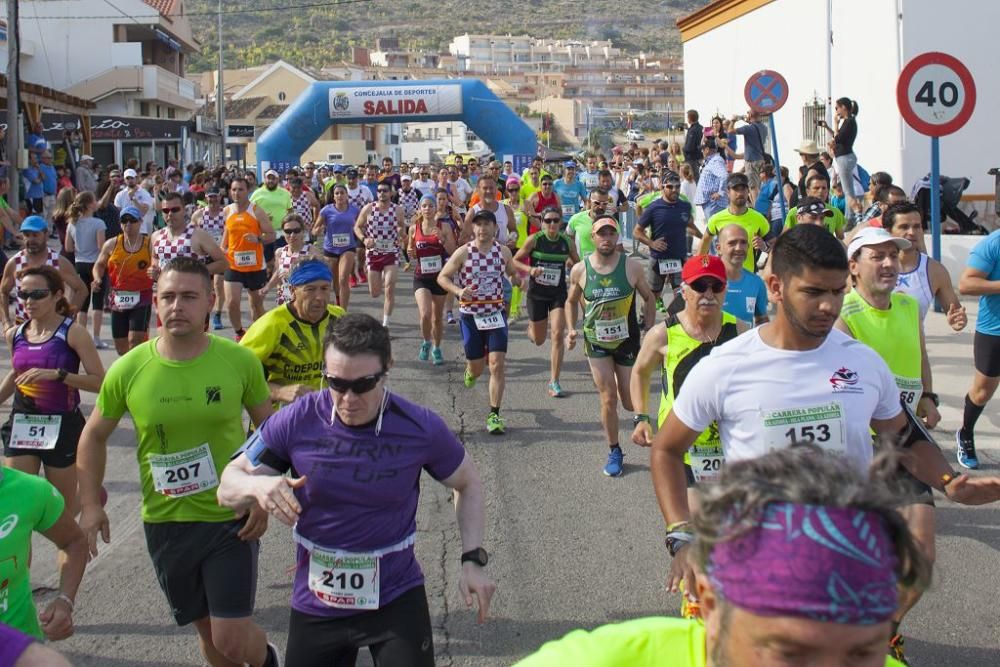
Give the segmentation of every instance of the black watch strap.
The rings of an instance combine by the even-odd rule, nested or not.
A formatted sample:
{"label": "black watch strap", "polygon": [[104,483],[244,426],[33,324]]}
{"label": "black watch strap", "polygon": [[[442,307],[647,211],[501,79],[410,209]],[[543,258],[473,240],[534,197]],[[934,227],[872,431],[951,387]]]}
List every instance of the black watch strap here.
{"label": "black watch strap", "polygon": [[471,562],[475,563],[481,567],[485,567],[488,563],[489,559],[489,554],[484,548],[480,547],[479,548],[471,550],[462,554],[461,557],[461,563]]}

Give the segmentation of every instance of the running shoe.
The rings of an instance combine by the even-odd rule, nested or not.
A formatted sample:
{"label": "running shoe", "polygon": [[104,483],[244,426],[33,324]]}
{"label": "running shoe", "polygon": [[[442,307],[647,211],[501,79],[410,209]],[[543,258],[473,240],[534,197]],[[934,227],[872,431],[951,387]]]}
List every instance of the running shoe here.
{"label": "running shoe", "polygon": [[657,312],[662,313],[666,313],[666,308],[664,305],[662,298],[656,298],[656,308]]}
{"label": "running shoe", "polygon": [[242,338],[245,334],[247,332],[243,329],[239,329],[241,330],[236,331],[234,337],[236,342],[240,342]]}
{"label": "running shoe", "polygon": [[214,313],[212,319],[212,325],[214,330],[220,330],[224,328],[223,323],[221,319],[221,313]]}
{"label": "running shoe", "polygon": [[366,285],[368,284],[368,280],[367,273],[361,273],[359,277],[359,281],[361,285]]}
{"label": "running shoe", "polygon": [[610,477],[617,477],[622,475],[623,471],[623,453],[620,447],[616,446],[611,448],[608,457],[607,463],[603,470],[604,474]]}
{"label": "running shoe", "polygon": [[557,398],[565,397],[565,393],[561,387],[558,381],[553,381],[548,384],[548,393],[550,397]]}
{"label": "running shoe", "polygon": [[447,311],[446,316],[446,320],[447,324],[451,325],[455,325],[456,324],[456,320],[455,319],[452,311]]}
{"label": "running shoe", "polygon": [[958,429],[955,434],[955,438],[957,447],[957,458],[958,462],[962,467],[973,470],[978,469],[979,464],[975,449],[974,436],[965,436],[962,429]]}
{"label": "running shoe", "polygon": [[444,363],[443,353],[439,347],[434,347],[431,351],[431,356],[433,365],[438,366],[443,365]]}
{"label": "running shoe", "polygon": [[420,348],[418,355],[418,360],[422,361],[426,361],[429,359],[431,348],[431,343],[428,341],[423,341]]}
{"label": "running shoe", "polygon": [[500,435],[504,434],[505,425],[503,419],[499,414],[491,412],[486,420],[487,430],[491,435]]}
{"label": "running shoe", "polygon": [[465,387],[470,388],[474,387],[478,379],[473,375],[468,367],[466,367],[464,377],[464,383]]}
{"label": "running shoe", "polygon": [[280,655],[276,646],[272,642],[267,642],[266,651],[266,656],[264,664],[264,667],[281,667],[281,662]]}
{"label": "running shoe", "polygon": [[352,288],[356,287],[358,283],[356,277],[352,274],[349,278],[349,286]]}
{"label": "running shoe", "polygon": [[904,665],[909,665],[909,664],[904,655],[904,641],[901,634],[896,633],[889,641],[888,655]]}
{"label": "running shoe", "polygon": [[101,350],[105,350],[110,348],[107,342],[99,338],[95,339],[95,345],[96,349]]}

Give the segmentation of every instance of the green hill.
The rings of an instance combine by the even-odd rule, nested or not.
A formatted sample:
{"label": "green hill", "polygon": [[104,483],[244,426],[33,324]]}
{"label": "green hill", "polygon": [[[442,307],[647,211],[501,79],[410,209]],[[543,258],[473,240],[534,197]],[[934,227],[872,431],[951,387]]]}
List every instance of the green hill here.
{"label": "green hill", "polygon": [[[376,36],[396,35],[404,48],[446,51],[451,38],[466,33],[530,34],[534,37],[585,39],[611,39],[615,45],[630,52],[680,53],[680,41],[675,19],[705,4],[708,0],[521,0],[487,3],[456,0],[358,0],[314,6],[307,0],[230,0],[223,3],[225,13],[223,17],[226,67],[255,66],[281,58],[296,65],[316,68],[347,58],[351,46],[372,47]],[[185,4],[196,34],[205,48],[189,62],[192,73],[216,67],[217,59],[216,18],[201,13],[216,11],[216,0],[188,0]],[[276,7],[285,9],[270,11],[251,11]]]}

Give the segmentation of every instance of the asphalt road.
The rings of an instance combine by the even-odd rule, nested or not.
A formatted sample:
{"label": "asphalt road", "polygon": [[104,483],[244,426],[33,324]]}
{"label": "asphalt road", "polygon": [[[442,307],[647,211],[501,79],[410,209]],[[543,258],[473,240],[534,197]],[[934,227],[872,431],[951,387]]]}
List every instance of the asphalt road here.
{"label": "asphalt road", "polygon": [[[427,578],[437,659],[439,665],[508,665],[545,642],[578,628],[649,615],[677,613],[679,599],[663,592],[662,583],[668,560],[662,542],[663,524],[654,499],[646,451],[626,444],[626,475],[613,480],[601,474],[606,455],[599,420],[597,396],[579,348],[568,355],[562,384],[570,396],[559,400],[547,397],[548,348],[537,349],[525,337],[523,321],[513,327],[504,410],[508,434],[498,438],[485,433],[487,398],[485,378],[472,390],[462,386],[463,365],[457,327],[448,327],[444,346],[447,362],[441,369],[417,361],[416,311],[405,274],[393,326],[395,366],[391,374],[391,389],[439,411],[465,443],[483,477],[487,502],[486,547],[493,553],[489,571],[499,584],[488,624],[478,627],[458,593],[460,542],[448,491],[426,476],[418,516],[417,554]],[[202,665],[193,630],[174,626],[148,560],[139,517],[140,501],[133,433],[126,419],[110,441],[107,482],[113,541],[89,567],[77,599],[76,636],[55,645],[76,665],[121,667]],[[934,585],[903,626],[912,665],[1000,665],[1000,622],[995,612],[1000,590],[996,564],[1000,538],[1000,508],[960,508],[939,497],[938,557]],[[954,456],[953,436],[971,369],[971,330],[953,335],[939,315],[929,315],[928,341],[944,418],[937,434],[949,458]],[[281,648],[285,645],[294,552],[288,529],[273,520],[261,550],[256,618]],[[980,459],[986,472],[997,474],[999,417],[991,405],[979,422]],[[55,586],[54,552],[38,538],[33,571],[35,587]],[[375,314],[380,307],[358,288],[351,308]],[[40,604],[48,598],[43,588],[36,596]],[[974,321],[975,303],[969,302],[970,320]],[[107,365],[115,353],[101,353]],[[85,397],[88,412],[94,397]]]}

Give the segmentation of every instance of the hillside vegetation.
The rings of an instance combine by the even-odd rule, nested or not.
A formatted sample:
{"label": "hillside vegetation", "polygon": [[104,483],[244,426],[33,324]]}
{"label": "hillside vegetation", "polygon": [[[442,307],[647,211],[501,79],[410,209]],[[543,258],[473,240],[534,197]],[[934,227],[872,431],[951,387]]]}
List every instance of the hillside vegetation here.
{"label": "hillside vegetation", "polygon": [[[466,33],[529,34],[534,37],[573,39],[607,39],[629,52],[680,53],[680,41],[675,19],[705,4],[707,0],[515,0],[511,2],[470,2],[466,0],[358,0],[307,7],[309,0],[226,0],[223,5],[223,14],[226,67],[255,66],[281,58],[296,65],[317,68],[347,58],[352,46],[372,47],[376,36],[396,35],[403,48],[444,52],[453,37]],[[217,10],[216,0],[186,0],[185,5],[204,50],[191,59],[190,72],[215,68],[217,61],[216,17],[199,14]],[[266,8],[284,8],[271,11],[248,11]]]}

